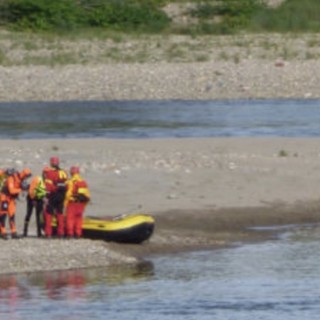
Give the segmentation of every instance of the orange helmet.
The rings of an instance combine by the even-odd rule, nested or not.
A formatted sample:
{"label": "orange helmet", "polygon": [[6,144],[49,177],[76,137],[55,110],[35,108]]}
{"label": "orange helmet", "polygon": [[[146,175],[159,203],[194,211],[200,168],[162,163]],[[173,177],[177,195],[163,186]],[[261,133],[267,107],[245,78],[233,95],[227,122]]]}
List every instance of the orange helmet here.
{"label": "orange helmet", "polygon": [[78,166],[72,166],[70,169],[70,174],[72,175],[81,173],[80,172],[80,170]]}
{"label": "orange helmet", "polygon": [[50,165],[54,167],[55,166],[59,166],[59,162],[60,162],[58,157],[54,156],[50,158]]}
{"label": "orange helmet", "polygon": [[20,175],[22,179],[24,179],[30,177],[32,174],[31,170],[28,168],[26,168],[22,170]]}

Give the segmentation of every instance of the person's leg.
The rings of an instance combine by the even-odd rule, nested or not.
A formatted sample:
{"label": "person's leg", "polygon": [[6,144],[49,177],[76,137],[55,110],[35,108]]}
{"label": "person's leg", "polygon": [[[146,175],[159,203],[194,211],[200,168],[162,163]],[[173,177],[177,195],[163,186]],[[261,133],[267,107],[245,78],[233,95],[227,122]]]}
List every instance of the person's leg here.
{"label": "person's leg", "polygon": [[52,236],[52,218],[54,211],[53,203],[53,199],[50,197],[44,211],[45,228],[45,236],[49,238]]}
{"label": "person's leg", "polygon": [[64,217],[63,213],[58,213],[56,214],[57,222],[57,233],[58,237],[63,237],[65,233],[64,227],[65,229]]}
{"label": "person's leg", "polygon": [[64,207],[64,195],[60,193],[58,193],[56,199],[55,207],[57,220],[57,233],[58,237],[63,237],[65,234],[65,226]]}
{"label": "person's leg", "polygon": [[28,233],[28,227],[32,213],[34,205],[34,202],[28,195],[26,201],[27,201],[26,210],[26,214],[24,222],[23,236],[26,237],[27,237]]}
{"label": "person's leg", "polygon": [[7,239],[7,234],[5,225],[7,216],[7,213],[0,213],[0,226],[1,238],[6,239]]}
{"label": "person's leg", "polygon": [[17,231],[16,227],[15,220],[16,204],[14,199],[10,199],[8,209],[9,217],[9,221],[11,233],[11,237],[14,238],[18,238]]}
{"label": "person's leg", "polygon": [[68,237],[73,237],[74,235],[74,207],[73,203],[69,203],[66,208],[66,232]]}
{"label": "person's leg", "polygon": [[83,214],[85,206],[83,203],[76,203],[76,211],[74,217],[75,232],[75,236],[79,238],[80,237],[82,236],[83,215]]}
{"label": "person's leg", "polygon": [[41,227],[42,229],[42,224],[43,206],[43,201],[44,200],[40,199],[36,201],[36,221],[37,233],[37,237],[41,237],[42,236]]}
{"label": "person's leg", "polygon": [[1,236],[3,239],[7,239],[7,233],[5,225],[6,223],[6,219],[8,215],[8,200],[6,195],[2,193],[0,195],[1,206],[0,204],[0,226]]}

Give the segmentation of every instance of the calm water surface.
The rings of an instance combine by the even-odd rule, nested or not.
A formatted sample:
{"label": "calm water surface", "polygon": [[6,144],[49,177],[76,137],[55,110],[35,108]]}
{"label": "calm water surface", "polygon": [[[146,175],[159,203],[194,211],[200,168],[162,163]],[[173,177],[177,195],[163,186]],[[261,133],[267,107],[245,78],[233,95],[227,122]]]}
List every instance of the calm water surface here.
{"label": "calm water surface", "polygon": [[193,319],[197,320],[212,319],[224,320],[261,319],[280,320],[303,319],[314,320],[319,319],[320,308],[319,247],[319,228],[306,228],[285,234],[281,239],[257,244],[248,244],[232,248],[203,252],[186,253],[155,258],[137,267],[125,267],[111,270],[101,269],[87,271],[79,270],[23,275],[14,275],[0,278],[1,285],[0,298],[0,313],[2,319],[65,319],[69,320],[100,319],[157,319],[180,320]]}
{"label": "calm water surface", "polygon": [[0,138],[36,138],[71,137],[98,137],[131,138],[178,137],[208,137],[231,136],[286,136],[291,137],[320,135],[320,100],[277,100],[225,101],[178,101],[92,101],[84,102],[78,101],[62,102],[0,103]]}

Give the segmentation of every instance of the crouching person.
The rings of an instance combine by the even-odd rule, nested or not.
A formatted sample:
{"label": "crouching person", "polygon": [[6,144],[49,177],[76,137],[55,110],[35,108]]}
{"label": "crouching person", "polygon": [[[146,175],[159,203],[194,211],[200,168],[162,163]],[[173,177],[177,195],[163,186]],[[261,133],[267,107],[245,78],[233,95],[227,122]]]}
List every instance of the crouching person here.
{"label": "crouching person", "polygon": [[20,172],[17,171],[12,168],[5,171],[7,177],[2,187],[0,194],[1,207],[0,210],[0,224],[1,236],[4,240],[8,238],[5,225],[6,221],[6,218],[8,215],[10,228],[12,238],[15,239],[19,238],[17,232],[15,221],[16,205],[16,200],[21,192],[29,187],[24,183],[27,178],[31,176],[31,171],[27,168]]}
{"label": "crouching person", "polygon": [[87,182],[80,176],[80,172],[79,167],[75,166],[70,168],[70,173],[71,177],[67,183],[67,190],[65,203],[66,213],[66,232],[68,238],[78,238],[82,236],[82,228],[84,211],[86,206],[90,200],[90,193]]}

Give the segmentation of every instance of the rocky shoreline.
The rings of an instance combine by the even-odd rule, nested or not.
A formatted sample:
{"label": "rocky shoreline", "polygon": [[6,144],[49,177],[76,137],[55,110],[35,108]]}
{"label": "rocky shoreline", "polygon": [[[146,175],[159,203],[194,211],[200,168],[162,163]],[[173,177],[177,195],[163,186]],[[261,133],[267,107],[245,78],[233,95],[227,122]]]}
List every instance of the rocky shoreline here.
{"label": "rocky shoreline", "polygon": [[169,100],[173,99],[186,100],[254,99],[308,99],[320,97],[320,92],[318,84],[320,80],[320,61],[297,61],[276,63],[277,62],[244,61],[236,64],[228,62],[192,63],[175,63],[106,65],[94,66],[71,66],[51,68],[42,66],[0,68],[0,101],[8,102],[13,101],[52,101],[75,100]]}
{"label": "rocky shoreline", "polygon": [[320,78],[320,48],[317,44],[320,40],[320,34],[285,35],[269,34],[226,36],[205,36],[193,38],[189,36],[147,36],[139,38],[125,38],[118,41],[110,39],[89,41],[79,39],[75,41],[60,39],[51,42],[37,38],[24,39],[22,34],[14,43],[11,34],[0,33],[0,44],[4,56],[0,70],[0,101],[6,102],[15,101],[105,100],[149,100],[176,99],[187,100],[202,99],[305,99],[320,98],[319,84]]}

